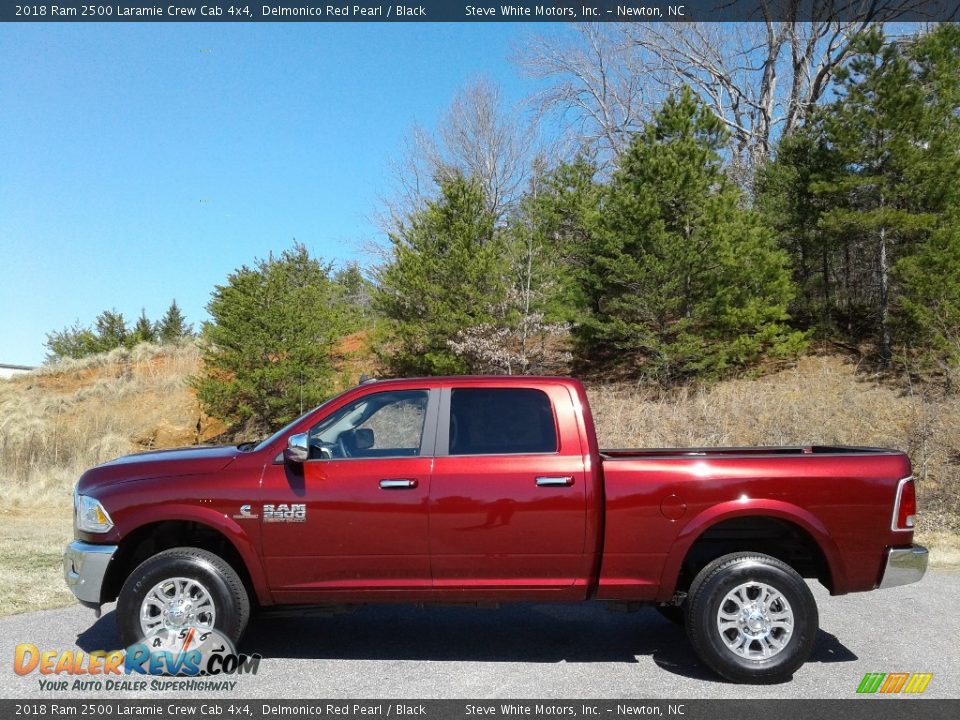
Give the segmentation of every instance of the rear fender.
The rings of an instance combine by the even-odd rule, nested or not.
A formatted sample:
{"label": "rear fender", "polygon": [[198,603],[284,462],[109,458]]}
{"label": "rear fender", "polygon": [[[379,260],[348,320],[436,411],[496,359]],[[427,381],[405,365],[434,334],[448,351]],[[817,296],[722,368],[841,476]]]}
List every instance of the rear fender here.
{"label": "rear fender", "polygon": [[695,517],[684,527],[675,540],[667,557],[660,581],[659,601],[668,601],[673,597],[678,581],[683,562],[694,543],[707,530],[720,522],[741,517],[770,517],[790,522],[800,527],[810,535],[822,551],[828,564],[835,593],[842,593],[846,583],[846,574],[841,555],[825,526],[809,511],[799,506],[782,501],[767,499],[728,501],[708,508]]}

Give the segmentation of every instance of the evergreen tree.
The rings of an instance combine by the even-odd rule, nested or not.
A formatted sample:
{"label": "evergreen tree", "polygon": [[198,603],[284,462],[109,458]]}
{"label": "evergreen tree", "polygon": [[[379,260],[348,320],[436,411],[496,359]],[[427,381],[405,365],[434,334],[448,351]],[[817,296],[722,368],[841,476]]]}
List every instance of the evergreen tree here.
{"label": "evergreen tree", "polygon": [[345,305],[352,313],[358,326],[362,324],[363,319],[369,315],[372,310],[374,286],[365,276],[359,264],[355,262],[350,262],[335,272],[333,276],[333,282],[340,289]]}
{"label": "evergreen tree", "polygon": [[410,218],[402,228],[390,236],[393,253],[392,261],[381,271],[379,287],[375,300],[376,306],[390,321],[395,346],[386,361],[396,374],[441,374],[466,372],[469,368],[467,361],[452,349],[450,343],[460,331],[503,319],[508,281],[503,266],[504,245],[479,184],[459,174],[441,183],[440,196]]}
{"label": "evergreen tree", "polygon": [[[588,242],[590,230],[599,210],[601,187],[595,180],[596,166],[581,154],[571,162],[562,164],[547,174],[536,183],[521,205],[521,213],[514,232],[518,270],[516,274],[529,286],[539,291],[537,307],[550,322],[562,321],[571,322],[578,320],[582,303],[574,272],[579,254],[578,250]],[[535,251],[534,261],[529,262],[529,247]]]}
{"label": "evergreen tree", "polygon": [[757,213],[744,209],[740,192],[724,173],[720,154],[728,137],[719,119],[685,89],[677,96],[669,98],[647,127],[633,140],[602,199],[602,212],[596,214],[593,229],[580,251],[578,279],[589,313],[575,330],[577,360],[585,371],[620,370],[670,381],[698,375],[716,376],[730,369],[743,368],[768,356],[794,355],[803,345],[803,335],[787,328],[787,305],[794,294],[785,253],[777,248],[774,237]]}
{"label": "evergreen tree", "polygon": [[814,328],[822,339],[833,337],[842,321],[839,309],[846,296],[837,286],[836,271],[841,259],[842,238],[822,232],[818,226],[820,215],[827,206],[825,199],[809,191],[814,179],[833,172],[829,165],[837,161],[805,126],[780,142],[776,161],[758,170],[755,186],[757,196],[755,205],[776,233],[781,247],[786,250],[791,258],[797,295],[790,307],[791,318],[801,327]]}
{"label": "evergreen tree", "polygon": [[155,342],[157,338],[157,333],[155,325],[148,319],[145,309],[142,309],[140,315],[129,336],[128,340],[129,346],[134,346],[140,343],[147,342]]}
{"label": "evergreen tree", "polygon": [[95,332],[97,339],[96,344],[98,352],[105,352],[125,345],[128,339],[129,331],[123,315],[115,310],[108,310],[99,314],[95,321]]}
{"label": "evergreen tree", "polygon": [[186,323],[186,319],[178,305],[176,300],[174,299],[164,315],[157,324],[156,330],[156,334],[161,343],[167,344],[179,342],[184,339],[193,337],[193,325]]}
{"label": "evergreen tree", "polygon": [[68,358],[78,359],[99,352],[97,337],[89,327],[81,325],[78,320],[72,327],[67,327],[60,331],[53,331],[47,334],[44,344],[48,351],[47,356],[47,362],[53,362]]}
{"label": "evergreen tree", "polygon": [[949,383],[960,366],[960,218],[955,211],[953,216],[914,254],[901,260],[895,268],[895,275],[903,288],[895,323],[900,338],[919,360],[921,369],[928,366],[945,376]]}
{"label": "evergreen tree", "polygon": [[256,261],[253,267],[244,266],[229,275],[226,285],[217,285],[207,307],[211,320],[204,324],[202,332],[204,371],[195,382],[199,398],[208,412],[225,420],[234,427],[245,425],[251,430],[261,430],[287,422],[330,396],[334,390],[334,370],[331,358],[336,342],[347,330],[344,310],[330,277],[331,266],[311,256],[304,246],[299,244],[279,255]]}
{"label": "evergreen tree", "polygon": [[945,24],[922,36],[888,43],[876,28],[851,43],[853,54],[837,75],[837,100],[815,111],[808,126],[781,147],[775,164],[761,175],[759,203],[780,233],[783,245],[791,251],[802,295],[798,316],[852,343],[872,339],[883,362],[891,360],[895,346],[906,338],[897,337],[898,328],[916,327],[917,315],[908,322],[896,321],[906,287],[898,283],[897,264],[920,252],[957,203],[960,173],[960,32],[952,24]]}
{"label": "evergreen tree", "polygon": [[945,23],[918,38],[908,49],[917,83],[922,90],[924,150],[913,176],[914,181],[922,184],[924,206],[935,213],[937,227],[928,240],[894,266],[892,276],[900,295],[892,307],[894,337],[906,347],[909,355],[917,360],[921,368],[930,367],[943,374],[949,384],[960,367],[960,28],[952,23]]}

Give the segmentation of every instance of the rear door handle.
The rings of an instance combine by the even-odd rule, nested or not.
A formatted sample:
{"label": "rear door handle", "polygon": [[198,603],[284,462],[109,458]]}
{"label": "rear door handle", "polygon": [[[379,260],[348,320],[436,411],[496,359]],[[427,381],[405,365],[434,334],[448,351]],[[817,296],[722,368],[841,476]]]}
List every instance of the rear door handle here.
{"label": "rear door handle", "polygon": [[574,478],[571,476],[541,476],[536,478],[536,485],[542,487],[568,487],[574,485]]}
{"label": "rear door handle", "polygon": [[405,489],[412,489],[418,487],[418,481],[414,479],[381,479],[378,486],[382,489],[390,490]]}

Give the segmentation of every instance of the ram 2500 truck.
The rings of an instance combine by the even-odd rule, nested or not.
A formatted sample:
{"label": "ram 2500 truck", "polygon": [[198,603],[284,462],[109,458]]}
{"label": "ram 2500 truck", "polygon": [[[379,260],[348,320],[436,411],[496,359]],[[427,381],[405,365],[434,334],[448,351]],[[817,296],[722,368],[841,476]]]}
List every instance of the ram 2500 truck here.
{"label": "ram 2500 truck", "polygon": [[119,640],[126,646],[156,635],[182,635],[185,628],[213,629],[236,642],[255,608],[397,602],[615,601],[633,606],[649,604],[685,626],[695,651],[710,668],[734,682],[771,682],[786,679],[809,657],[818,633],[818,610],[805,578],[816,579],[836,595],[917,582],[926,570],[927,551],[911,543],[917,507],[909,459],[901,452],[857,447],[797,447],[600,450],[587,397],[577,380],[546,377],[450,377],[366,382],[323,404],[257,444],[147,452],[117,459],[85,472],[75,490],[75,539],[65,552],[65,580],[80,602],[95,609],[115,599]]}

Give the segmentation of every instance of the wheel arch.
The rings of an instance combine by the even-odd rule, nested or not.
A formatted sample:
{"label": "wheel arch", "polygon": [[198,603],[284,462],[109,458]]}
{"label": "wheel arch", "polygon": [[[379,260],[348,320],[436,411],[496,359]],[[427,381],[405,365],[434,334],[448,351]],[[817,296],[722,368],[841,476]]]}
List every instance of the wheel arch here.
{"label": "wheel arch", "polygon": [[108,568],[101,591],[101,603],[115,600],[125,580],[140,563],[158,553],[176,547],[195,547],[213,552],[233,567],[242,580],[250,598],[262,605],[269,605],[273,602],[268,590],[263,569],[255,548],[241,528],[221,514],[195,512],[196,508],[190,508],[191,512],[175,512],[175,508],[169,508],[162,518],[152,513],[149,520],[142,518],[143,522],[129,523],[132,529],[125,532],[118,544],[118,548]]}
{"label": "wheel arch", "polygon": [[668,601],[690,581],[697,571],[717,557],[731,552],[746,551],[762,553],[777,557],[792,566],[798,564],[798,572],[806,577],[815,577],[833,593],[843,586],[845,573],[840,554],[828,531],[818,519],[805,509],[784,501],[733,501],[709,508],[689,522],[677,537],[667,557],[661,577],[659,601]]}

